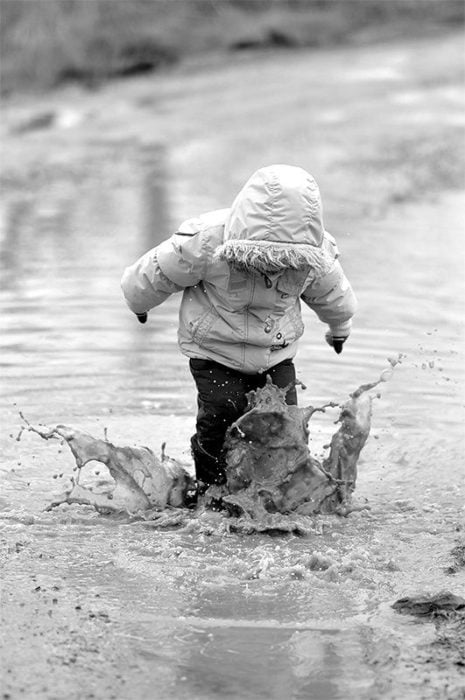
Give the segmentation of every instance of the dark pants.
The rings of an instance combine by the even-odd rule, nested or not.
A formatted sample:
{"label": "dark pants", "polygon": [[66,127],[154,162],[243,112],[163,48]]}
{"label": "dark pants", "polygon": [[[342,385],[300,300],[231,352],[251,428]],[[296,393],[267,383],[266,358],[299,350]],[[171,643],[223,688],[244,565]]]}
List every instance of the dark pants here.
{"label": "dark pants", "polygon": [[[196,426],[196,433],[191,440],[192,453],[194,458],[197,479],[207,484],[225,483],[225,467],[223,445],[227,428],[244,413],[247,404],[246,393],[265,385],[267,374],[278,387],[283,388],[295,381],[295,368],[292,360],[286,360],[276,365],[263,374],[247,375],[212,361],[197,359],[190,359],[190,369],[198,389],[198,410]],[[297,394],[294,386],[287,392],[286,401],[289,405],[297,405]]]}

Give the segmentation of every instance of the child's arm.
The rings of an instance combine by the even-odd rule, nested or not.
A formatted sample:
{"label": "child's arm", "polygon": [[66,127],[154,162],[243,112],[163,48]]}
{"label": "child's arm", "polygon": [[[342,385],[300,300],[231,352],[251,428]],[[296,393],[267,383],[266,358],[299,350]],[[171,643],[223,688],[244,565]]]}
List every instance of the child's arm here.
{"label": "child's arm", "polygon": [[310,284],[301,295],[302,300],[316,313],[320,320],[329,325],[329,331],[326,335],[327,342],[335,348],[336,352],[341,352],[342,344],[350,334],[351,326],[351,320],[357,308],[357,301],[351,286],[344,273],[340,264],[337,260],[330,271]]}
{"label": "child's arm", "polygon": [[129,308],[136,314],[141,322],[145,322],[147,312],[162,303],[172,294],[180,291],[187,287],[197,284],[202,279],[203,259],[200,234],[187,237],[175,233],[171,238],[149,251],[132,265],[125,269],[121,282],[122,290]]}

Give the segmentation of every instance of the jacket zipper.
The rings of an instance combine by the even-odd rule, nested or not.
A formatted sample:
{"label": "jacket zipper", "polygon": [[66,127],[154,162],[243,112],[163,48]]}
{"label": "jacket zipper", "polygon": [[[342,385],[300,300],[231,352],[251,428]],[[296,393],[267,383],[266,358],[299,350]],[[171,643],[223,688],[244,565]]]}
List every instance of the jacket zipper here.
{"label": "jacket zipper", "polygon": [[245,341],[243,344],[243,365],[245,365],[245,361],[246,347],[248,341],[249,327],[248,312],[251,304],[252,304],[255,288],[255,276],[251,275],[251,290],[248,302],[245,308]]}

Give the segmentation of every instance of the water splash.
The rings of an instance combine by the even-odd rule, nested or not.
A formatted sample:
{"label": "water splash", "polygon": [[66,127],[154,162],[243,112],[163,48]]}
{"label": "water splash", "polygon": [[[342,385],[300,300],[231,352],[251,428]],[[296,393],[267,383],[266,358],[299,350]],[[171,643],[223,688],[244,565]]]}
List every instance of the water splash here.
{"label": "water splash", "polygon": [[[91,505],[101,512],[116,512],[125,511],[130,514],[146,511],[151,508],[163,509],[168,506],[179,507],[184,504],[188,490],[194,485],[187,471],[176,461],[166,456],[163,446],[160,460],[148,447],[118,447],[107,441],[106,430],[104,439],[96,438],[78,429],[64,425],[57,425],[53,427],[33,426],[21,415],[25,423],[18,436],[19,441],[24,430],[31,431],[37,434],[45,440],[58,439],[67,443],[75,459],[78,478],[72,478],[72,487],[49,505],[48,510],[64,503],[73,503]],[[79,478],[83,467],[91,461],[101,462],[107,467],[115,483],[114,489],[109,494],[100,494],[80,485]]]}
{"label": "water splash", "polygon": [[[321,513],[336,513],[345,515],[355,508],[350,500],[356,484],[358,459],[370,432],[373,396],[369,392],[381,383],[388,381],[394,369],[403,359],[402,354],[388,360],[390,366],[382,372],[378,380],[358,387],[343,405],[331,402],[319,407],[288,406],[284,401],[288,388],[280,389],[269,380],[264,387],[248,395],[248,410],[229,428],[225,444],[227,459],[227,484],[222,487],[211,487],[202,502],[207,509],[213,499],[220,502],[224,510],[215,522],[199,519],[199,510],[193,514],[184,507],[193,482],[186,466],[166,456],[163,449],[160,459],[148,447],[118,447],[109,442],[105,431],[103,440],[70,426],[58,425],[51,427],[31,425],[21,413],[24,424],[18,437],[25,431],[31,431],[46,440],[56,439],[66,442],[75,458],[77,477],[71,479],[71,488],[53,501],[47,509],[54,508],[63,503],[90,505],[101,513],[124,512],[131,516],[144,519],[150,527],[170,527],[182,525],[202,529],[214,528],[224,531],[257,532],[275,531],[305,534],[314,530],[314,523],[311,517]],[[308,446],[308,423],[314,414],[339,405],[340,409],[339,427],[331,440],[328,454],[321,462],[311,455]],[[80,471],[91,461],[101,462],[107,467],[115,483],[110,493],[98,493],[79,484]]]}

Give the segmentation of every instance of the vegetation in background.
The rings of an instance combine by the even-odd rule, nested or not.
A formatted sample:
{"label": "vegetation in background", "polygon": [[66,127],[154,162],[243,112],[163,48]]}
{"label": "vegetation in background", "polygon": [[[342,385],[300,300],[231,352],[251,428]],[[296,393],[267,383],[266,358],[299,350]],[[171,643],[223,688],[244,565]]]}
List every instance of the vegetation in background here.
{"label": "vegetation in background", "polygon": [[427,34],[464,26],[464,5],[462,0],[1,0],[0,30],[2,94],[21,89],[47,89],[71,80],[93,87],[112,77],[159,69],[193,54],[257,49],[313,47]]}

